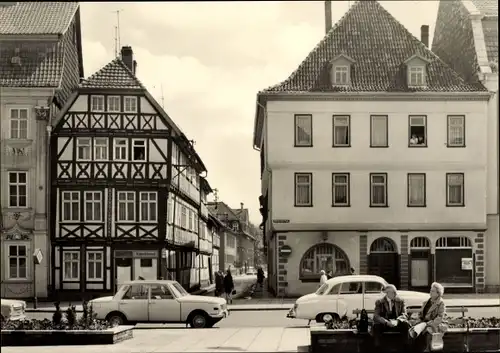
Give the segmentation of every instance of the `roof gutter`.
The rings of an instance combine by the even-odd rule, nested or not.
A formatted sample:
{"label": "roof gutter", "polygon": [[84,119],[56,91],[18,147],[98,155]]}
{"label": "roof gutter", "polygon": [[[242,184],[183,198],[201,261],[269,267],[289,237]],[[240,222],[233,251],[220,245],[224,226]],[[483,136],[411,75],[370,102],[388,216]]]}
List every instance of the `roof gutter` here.
{"label": "roof gutter", "polygon": [[267,115],[267,111],[266,106],[265,106],[259,102],[259,98],[261,97],[261,93],[257,94],[257,99],[256,103],[257,103],[255,119],[254,124],[254,133],[253,137],[254,143],[253,149],[257,151],[260,151],[260,143],[262,131],[257,132],[258,124],[259,126],[260,116],[260,112],[262,108],[264,116],[265,118]]}
{"label": "roof gutter", "polygon": [[340,100],[391,100],[446,100],[488,100],[490,96],[490,92],[486,91],[456,92],[371,92],[304,92],[300,91],[294,92],[265,92],[266,101],[277,100],[290,100],[294,101],[307,100]]}

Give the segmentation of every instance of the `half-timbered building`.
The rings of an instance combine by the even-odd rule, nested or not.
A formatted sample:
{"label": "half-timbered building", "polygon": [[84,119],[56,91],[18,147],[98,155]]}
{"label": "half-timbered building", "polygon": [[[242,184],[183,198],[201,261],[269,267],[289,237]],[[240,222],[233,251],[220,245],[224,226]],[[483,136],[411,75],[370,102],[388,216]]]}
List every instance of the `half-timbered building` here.
{"label": "half-timbered building", "polygon": [[[181,251],[197,247],[199,239],[195,231],[200,195],[196,188],[198,176],[205,168],[190,142],[136,77],[136,64],[131,47],[122,47],[121,55],[79,85],[55,121],[51,144],[51,169],[52,191],[51,206],[52,244],[52,291],[62,293],[87,293],[95,295],[112,292],[123,281],[142,278],[153,279],[166,276],[170,272],[188,288],[189,282],[181,280],[185,268],[190,274],[194,258],[186,256],[190,251]],[[173,232],[174,218],[185,226]]]}

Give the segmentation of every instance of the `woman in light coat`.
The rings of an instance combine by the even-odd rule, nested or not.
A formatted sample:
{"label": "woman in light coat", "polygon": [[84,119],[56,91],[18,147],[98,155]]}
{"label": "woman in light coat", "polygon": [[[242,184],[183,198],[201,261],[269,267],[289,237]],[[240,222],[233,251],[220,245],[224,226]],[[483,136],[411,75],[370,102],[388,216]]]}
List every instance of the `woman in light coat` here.
{"label": "woman in light coat", "polygon": [[[425,323],[425,327],[415,340],[415,348],[419,351],[428,352],[432,350],[432,346],[433,334],[440,334],[440,336],[434,339],[442,341],[442,335],[449,329],[445,317],[446,306],[442,298],[444,293],[444,289],[442,285],[434,281],[431,286],[429,299],[423,303],[422,307],[419,313],[419,323]],[[418,333],[413,330],[413,334],[415,335]]]}
{"label": "woman in light coat", "polygon": [[321,270],[320,283],[319,285],[320,287],[327,282],[328,279],[324,270]]}

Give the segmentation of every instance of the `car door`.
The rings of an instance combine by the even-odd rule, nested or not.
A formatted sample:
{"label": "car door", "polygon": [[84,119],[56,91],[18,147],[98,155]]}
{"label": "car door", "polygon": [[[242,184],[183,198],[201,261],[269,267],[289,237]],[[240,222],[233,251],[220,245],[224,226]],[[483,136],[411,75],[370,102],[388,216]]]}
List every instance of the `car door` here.
{"label": "car door", "polygon": [[364,287],[364,294],[363,298],[364,302],[364,308],[368,310],[374,310],[376,301],[384,296],[383,290],[384,284],[380,282],[376,281],[367,281],[363,283]]}
{"label": "car door", "polygon": [[148,299],[149,285],[137,284],[132,284],[125,292],[122,297],[119,301],[119,310],[124,313],[129,321],[142,322],[148,322]]}
{"label": "car door", "polygon": [[150,290],[149,311],[149,320],[152,322],[180,322],[180,304],[166,284],[156,284],[151,286]]}
{"label": "car door", "polygon": [[329,288],[328,289],[322,296],[323,300],[322,301],[322,306],[321,311],[323,312],[336,313],[338,312],[338,300],[339,290],[341,286],[340,284],[336,284]]}
{"label": "car door", "polygon": [[341,283],[338,298],[338,314],[342,317],[344,314],[348,316],[353,316],[353,310],[362,309],[362,281],[352,280]]}

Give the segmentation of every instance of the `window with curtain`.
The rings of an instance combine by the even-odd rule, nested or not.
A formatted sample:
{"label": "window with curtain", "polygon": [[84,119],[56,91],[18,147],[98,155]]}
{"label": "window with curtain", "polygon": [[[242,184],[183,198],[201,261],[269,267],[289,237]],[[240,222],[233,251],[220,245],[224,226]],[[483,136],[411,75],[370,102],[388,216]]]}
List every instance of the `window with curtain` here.
{"label": "window with curtain", "polygon": [[460,173],[447,173],[447,206],[464,206],[464,174]]}
{"label": "window with curtain", "polygon": [[465,147],[465,116],[448,116],[448,147]]}
{"label": "window with curtain", "polygon": [[426,179],[426,175],[423,173],[408,173],[408,207],[421,207],[425,206],[426,200],[426,184],[425,186]]}
{"label": "window with curtain", "polygon": [[388,147],[388,117],[384,115],[371,115],[371,147]]}
{"label": "window with curtain", "polygon": [[350,116],[333,116],[333,147],[349,147],[350,143]]}
{"label": "window with curtain", "polygon": [[312,173],[295,173],[295,206],[312,206]]}
{"label": "window with curtain", "polygon": [[334,173],[332,176],[332,183],[333,181],[332,190],[333,193],[332,198],[332,206],[349,206],[349,173]]}
{"label": "window with curtain", "polygon": [[381,206],[387,206],[387,174],[380,173],[374,174],[373,172],[370,176],[371,199],[370,206],[374,207]]}
{"label": "window with curtain", "polygon": [[295,145],[302,147],[308,147],[312,146],[312,115],[295,115]]}

